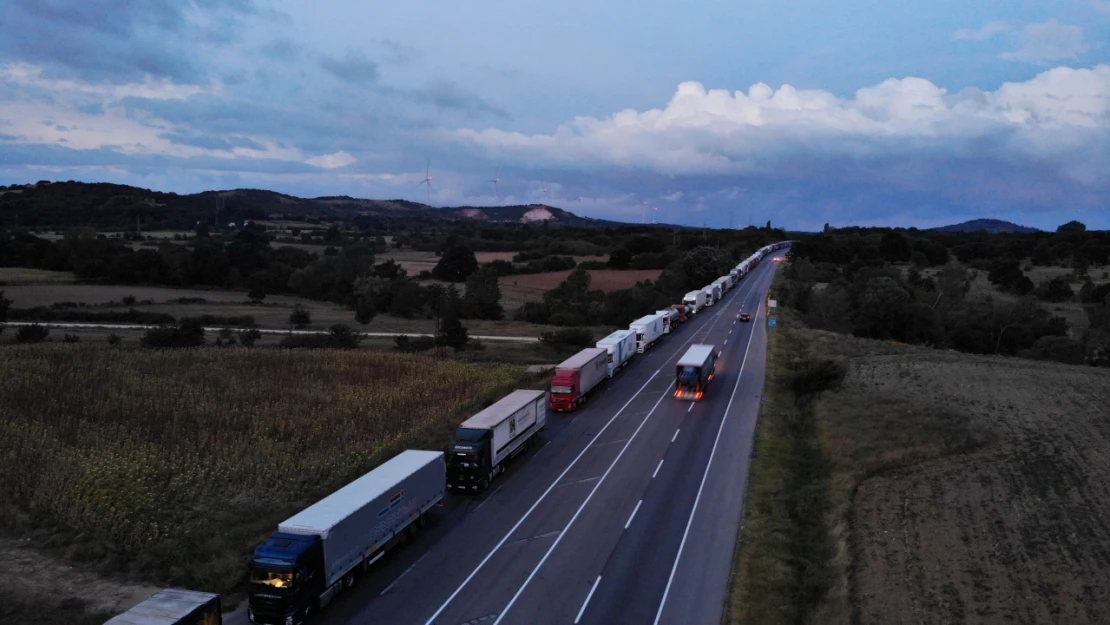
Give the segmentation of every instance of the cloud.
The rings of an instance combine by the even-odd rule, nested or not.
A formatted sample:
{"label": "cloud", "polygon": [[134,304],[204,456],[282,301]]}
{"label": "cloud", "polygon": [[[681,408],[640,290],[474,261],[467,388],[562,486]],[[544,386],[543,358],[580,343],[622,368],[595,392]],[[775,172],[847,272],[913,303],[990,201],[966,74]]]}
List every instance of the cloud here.
{"label": "cloud", "polygon": [[388,39],[374,41],[384,50],[383,59],[391,63],[398,65],[408,64],[418,59],[423,55],[416,48]]}
{"label": "cloud", "polygon": [[676,202],[680,200],[684,197],[684,193],[680,191],[667,195],[663,196],[662,200],[663,199],[668,202]]}
{"label": "cloud", "polygon": [[1010,30],[1010,26],[1005,21],[999,20],[987,22],[982,28],[977,30],[961,29],[957,30],[952,36],[958,40],[981,41],[989,39],[999,34],[1004,33]]}
{"label": "cloud", "polygon": [[140,83],[125,83],[121,84],[103,83],[94,84],[80,80],[51,78],[44,76],[43,67],[22,63],[12,63],[0,68],[0,81],[24,87],[31,87],[51,92],[93,95],[116,100],[128,97],[135,97],[158,100],[169,99],[185,99],[194,95],[205,93],[217,93],[220,87],[214,83],[208,87],[190,84],[179,84],[167,79],[148,76]]}
{"label": "cloud", "polygon": [[425,89],[411,92],[419,100],[424,100],[441,109],[452,109],[462,111],[471,117],[486,116],[492,116],[506,119],[510,117],[508,113],[504,108],[491,104],[475,94],[450,81],[439,81],[433,83]]}
{"label": "cloud", "polygon": [[320,64],[323,69],[335,76],[351,83],[375,83],[378,78],[378,65],[363,53],[355,50],[348,50],[342,58],[326,56],[320,60]]}
{"label": "cloud", "polygon": [[332,169],[344,167],[353,163],[357,160],[347,152],[340,151],[332,154],[323,155],[306,159],[305,162],[311,165],[324,169]]}
{"label": "cloud", "polygon": [[1082,27],[1063,24],[1052,18],[1046,22],[1027,25],[1021,32],[1017,49],[1001,54],[1002,59],[1041,63],[1075,58],[1089,50],[1090,46],[1085,41]]}
{"label": "cloud", "polygon": [[848,158],[864,162],[901,158],[915,159],[944,158],[1050,159],[1079,178],[1089,177],[1092,167],[1106,175],[1110,155],[1104,149],[1110,138],[1110,64],[1087,69],[1055,68],[1024,82],[1005,83],[992,93],[970,89],[954,94],[922,78],[889,79],[877,85],[860,89],[848,100],[822,90],[802,90],[786,84],[776,90],[760,82],[746,93],[707,89],[698,82],[683,82],[665,108],[644,111],[624,110],[602,119],[583,115],[557,127],[551,134],[527,134],[496,129],[461,129],[446,134],[451,138],[535,165],[559,166],[577,170],[599,166],[640,168],[668,175],[778,174],[781,164],[802,155],[811,160],[835,161]]}
{"label": "cloud", "polygon": [[1105,13],[1110,13],[1110,0],[1091,0],[1091,6],[1097,11]]}
{"label": "cloud", "polygon": [[241,20],[246,15],[259,15],[252,2],[240,1],[233,2],[157,0],[134,2],[126,0],[7,0],[0,24],[0,60],[29,62],[68,76],[80,76],[85,80],[130,81],[145,75],[182,81],[201,80],[204,73],[192,44],[201,41],[219,44],[234,40],[244,31]]}

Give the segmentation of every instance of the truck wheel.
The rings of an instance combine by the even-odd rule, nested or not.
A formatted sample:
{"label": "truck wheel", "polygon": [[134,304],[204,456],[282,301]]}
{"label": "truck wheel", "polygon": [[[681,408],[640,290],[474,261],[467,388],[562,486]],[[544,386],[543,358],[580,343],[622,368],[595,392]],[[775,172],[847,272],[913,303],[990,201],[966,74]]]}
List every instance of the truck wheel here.
{"label": "truck wheel", "polygon": [[345,579],[345,585],[348,590],[353,587],[355,583],[355,577],[353,571],[352,573],[348,573]]}

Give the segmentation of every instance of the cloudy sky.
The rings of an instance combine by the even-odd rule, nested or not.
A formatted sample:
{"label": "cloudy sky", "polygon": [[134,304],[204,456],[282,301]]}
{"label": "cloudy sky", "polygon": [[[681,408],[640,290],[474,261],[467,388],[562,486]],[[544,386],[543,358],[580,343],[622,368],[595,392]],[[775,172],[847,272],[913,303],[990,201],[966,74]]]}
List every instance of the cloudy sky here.
{"label": "cloudy sky", "polygon": [[1048,229],[1074,218],[1098,228],[1110,229],[1110,0],[846,0],[531,1],[220,0],[5,0],[0,3],[0,184],[53,180],[112,181],[179,193],[240,187],[266,188],[304,196],[334,195],[425,200],[425,167],[430,161],[433,205],[547,202],[589,216],[640,222],[644,209],[671,223],[718,226],[772,222],[800,230],[847,224],[932,226],[975,217],[1000,217]]}

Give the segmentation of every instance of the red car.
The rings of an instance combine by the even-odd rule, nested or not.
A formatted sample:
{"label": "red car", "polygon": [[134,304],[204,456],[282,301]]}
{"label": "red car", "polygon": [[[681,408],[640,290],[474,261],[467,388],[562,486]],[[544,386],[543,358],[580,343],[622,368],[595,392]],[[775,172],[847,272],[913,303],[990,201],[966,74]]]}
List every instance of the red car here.
{"label": "red car", "polygon": [[741,313],[738,315],[738,319],[743,322],[750,322],[751,320],[751,315],[748,313]]}

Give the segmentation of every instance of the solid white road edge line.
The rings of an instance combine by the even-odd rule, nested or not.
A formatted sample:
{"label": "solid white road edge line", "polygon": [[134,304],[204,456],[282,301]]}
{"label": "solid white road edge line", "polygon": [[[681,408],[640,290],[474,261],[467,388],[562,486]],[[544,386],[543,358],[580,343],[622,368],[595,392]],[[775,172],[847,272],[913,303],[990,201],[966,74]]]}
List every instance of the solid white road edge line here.
{"label": "solid white road edge line", "polygon": [[624,527],[626,530],[629,527],[642,503],[642,499],[637,502],[637,503],[632,513],[628,519]]}
{"label": "solid white road edge line", "polygon": [[653,473],[652,475],[652,479],[654,479],[658,473],[662,466],[664,462],[664,459],[661,459],[656,469]]}
{"label": "solid white road edge line", "polygon": [[664,398],[670,395],[669,390],[659,396],[659,398],[651,410],[644,418],[631,436],[591,490],[585,499],[565,526],[560,532],[558,536],[502,611],[492,625],[499,625],[504,618],[549,557],[558,546],[592,498],[602,484],[641,430],[650,419]]}
{"label": "solid white road edge line", "polygon": [[[704,473],[677,553],[653,625],[659,625],[662,615],[682,554],[695,515],[704,489],[705,485],[724,427],[728,420],[729,412],[739,386],[750,348],[751,341],[755,334],[753,325],[753,330],[750,334],[739,374],[716,436],[714,444]],[[754,321],[758,323],[759,316],[762,311],[761,305],[756,314]]]}
{"label": "solid white road edge line", "polygon": [[600,574],[592,586],[590,592],[589,592],[574,621],[574,624],[577,625],[579,622],[590,600],[601,580]]}

